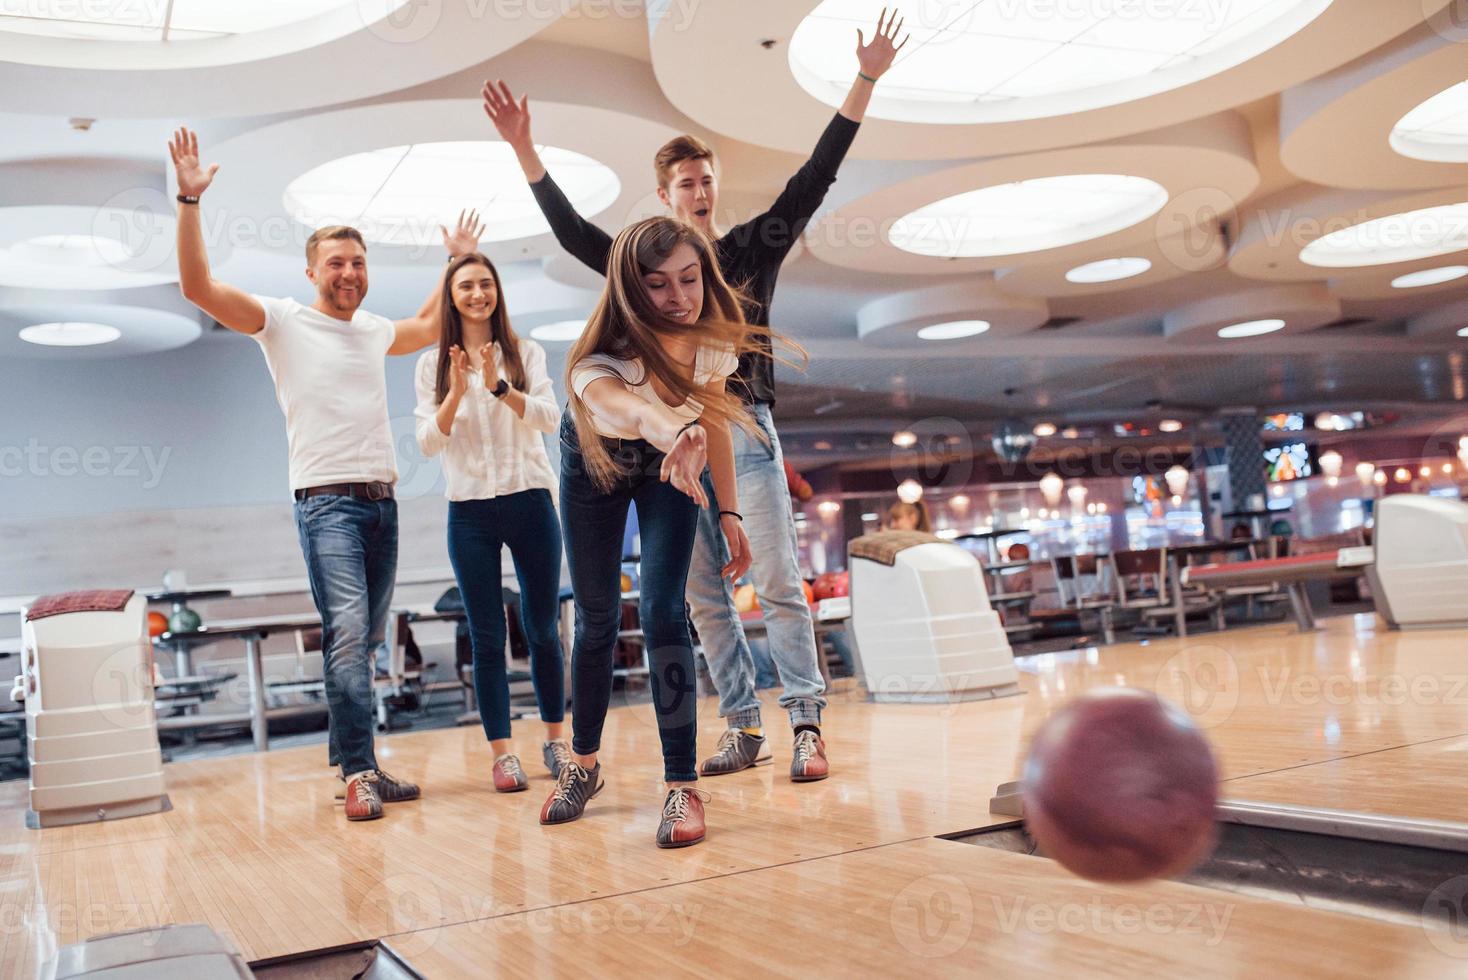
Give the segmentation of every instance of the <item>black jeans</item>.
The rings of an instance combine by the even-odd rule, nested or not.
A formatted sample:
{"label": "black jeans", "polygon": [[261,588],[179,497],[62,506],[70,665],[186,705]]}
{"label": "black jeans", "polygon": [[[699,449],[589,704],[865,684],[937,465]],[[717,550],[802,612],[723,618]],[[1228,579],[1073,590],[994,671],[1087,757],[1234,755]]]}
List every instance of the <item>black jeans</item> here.
{"label": "black jeans", "polygon": [[685,602],[685,588],[697,522],[697,504],[658,477],[663,453],[643,440],[608,440],[609,451],[631,472],[606,493],[596,486],[585,469],[570,412],[562,416],[560,506],[577,616],[573,654],[573,750],[579,754],[597,753],[611,696],[614,652],[620,621],[621,551],[629,505],[636,504],[641,535],[640,620],[651,670],[651,689],[664,757],[664,778],[671,782],[696,780],[696,674]]}
{"label": "black jeans", "polygon": [[558,634],[561,535],[550,493],[544,489],[533,489],[493,498],[448,503],[448,552],[465,606],[472,646],[475,692],[485,733],[489,740],[510,738],[509,696],[505,652],[507,630],[501,579],[501,548],[509,546],[520,587],[520,617],[530,656],[532,681],[542,721],[562,722],[565,708],[563,656]]}

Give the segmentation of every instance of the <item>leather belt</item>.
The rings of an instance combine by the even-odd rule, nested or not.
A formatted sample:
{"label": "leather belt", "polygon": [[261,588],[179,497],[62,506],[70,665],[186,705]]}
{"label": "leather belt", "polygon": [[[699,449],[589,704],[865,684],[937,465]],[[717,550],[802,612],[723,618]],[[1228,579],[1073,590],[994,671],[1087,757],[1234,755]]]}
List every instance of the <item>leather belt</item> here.
{"label": "leather belt", "polygon": [[298,502],[309,497],[324,495],[338,495],[356,497],[374,501],[392,499],[394,495],[393,485],[385,482],[355,482],[324,485],[295,489],[294,496]]}

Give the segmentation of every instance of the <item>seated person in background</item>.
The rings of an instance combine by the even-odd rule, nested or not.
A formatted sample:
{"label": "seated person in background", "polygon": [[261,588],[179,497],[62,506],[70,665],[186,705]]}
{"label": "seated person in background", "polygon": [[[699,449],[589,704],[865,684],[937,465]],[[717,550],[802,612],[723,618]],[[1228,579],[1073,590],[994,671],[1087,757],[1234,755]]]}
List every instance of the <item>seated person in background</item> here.
{"label": "seated person in background", "polygon": [[887,519],[887,529],[892,530],[920,531],[927,533],[933,533],[927,509],[924,503],[920,500],[912,503],[900,501],[889,509]]}

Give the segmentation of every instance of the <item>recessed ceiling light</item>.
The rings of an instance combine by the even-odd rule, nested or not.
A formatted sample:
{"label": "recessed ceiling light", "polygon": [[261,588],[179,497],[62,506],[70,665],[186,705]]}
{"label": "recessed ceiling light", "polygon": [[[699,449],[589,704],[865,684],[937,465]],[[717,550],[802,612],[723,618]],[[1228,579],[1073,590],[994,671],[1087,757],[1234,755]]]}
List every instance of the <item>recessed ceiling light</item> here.
{"label": "recessed ceiling light", "polygon": [[1066,273],[1065,277],[1070,283],[1081,284],[1103,283],[1127,279],[1147,272],[1152,266],[1151,260],[1140,257],[1123,257],[1102,260],[1086,264],[1072,269]]}
{"label": "recessed ceiling light", "polygon": [[[174,0],[170,2],[42,3],[21,4],[22,14],[0,14],[0,31],[73,39],[137,41],[164,41],[174,41],[207,38],[265,30],[303,21],[339,8],[368,7],[359,0]],[[385,16],[405,4],[409,0],[374,0],[375,11]]]}
{"label": "recessed ceiling light", "polygon": [[1461,338],[1468,337],[1468,327],[1461,327],[1457,332],[1457,336]]}
{"label": "recessed ceiling light", "polygon": [[1275,332],[1284,328],[1286,322],[1281,319],[1262,319],[1239,323],[1221,328],[1217,333],[1218,337],[1225,339],[1235,339],[1253,337]]}
{"label": "recessed ceiling light", "polygon": [[1401,118],[1391,132],[1389,142],[1395,151],[1407,157],[1434,162],[1460,162],[1468,160],[1468,80],[1457,84],[1429,98]]}
{"label": "recessed ceiling light", "polygon": [[1161,432],[1168,433],[1174,433],[1179,431],[1183,428],[1183,424],[1180,420],[1172,419],[1164,419],[1159,422],[1158,428]]}
{"label": "recessed ceiling light", "polygon": [[988,331],[992,325],[987,321],[981,320],[961,320],[930,325],[919,329],[917,336],[923,340],[936,341],[947,340],[980,335]]}
{"label": "recessed ceiling light", "polygon": [[893,433],[892,439],[892,443],[901,448],[909,448],[916,444],[918,438],[916,434],[910,431],[904,430]]}
{"label": "recessed ceiling light", "polygon": [[[430,245],[441,241],[440,225],[452,226],[463,207],[478,207],[486,226],[482,241],[506,241],[545,233],[549,228],[508,144],[497,141],[467,141],[401,145],[342,157],[314,168],[291,182],[284,193],[284,207],[298,221],[312,229],[327,224],[351,224],[370,242],[401,246]],[[608,207],[620,193],[620,181],[609,167],[585,155],[546,145],[539,151],[554,179],[580,213],[590,216]]]}
{"label": "recessed ceiling light", "polygon": [[1155,215],[1168,202],[1168,191],[1150,178],[1115,174],[1084,174],[1039,178],[988,187],[955,195],[916,209],[899,219],[888,232],[889,241],[900,249],[917,254],[942,257],[986,257],[1018,254],[1051,249],[1099,238],[1130,227]]}
{"label": "recessed ceiling light", "polygon": [[1391,287],[1399,289],[1407,289],[1435,285],[1455,280],[1468,275],[1468,266],[1460,265],[1454,265],[1409,273],[1398,277],[1392,280]]}
{"label": "recessed ceiling light", "polygon": [[1058,430],[1056,425],[1049,422],[1041,422],[1034,426],[1033,430],[1033,434],[1038,437],[1045,438],[1055,435]]}
{"label": "recessed ceiling light", "polygon": [[1075,427],[1068,427],[1061,432],[1061,436],[1066,439],[1074,439],[1079,438],[1079,430]]}
{"label": "recessed ceiling light", "polygon": [[1327,234],[1306,245],[1300,252],[1300,261],[1316,267],[1345,268],[1380,265],[1424,259],[1468,249],[1468,201],[1399,213],[1370,220]]}
{"label": "recessed ceiling light", "polygon": [[11,255],[24,261],[40,264],[73,267],[119,267],[133,257],[125,243],[115,238],[81,234],[66,235],[54,234],[34,237],[17,243],[10,248]]}
{"label": "recessed ceiling light", "polygon": [[570,342],[579,338],[586,325],[586,320],[565,320],[533,327],[530,331],[530,336],[534,339],[546,342]]}
{"label": "recessed ceiling light", "polygon": [[[1110,105],[1150,96],[1214,75],[1250,59],[1292,36],[1329,6],[1331,0],[1231,0],[1207,16],[1182,14],[1177,3],[1073,3],[1033,2],[947,3],[922,6],[927,16],[913,16],[906,30],[913,38],[884,77],[867,115],[912,122],[971,123],[1037,118]],[[815,98],[838,107],[851,81],[850,41],[856,29],[869,29],[882,5],[872,0],[823,0],[799,25],[790,40],[789,66],[798,83]]]}
{"label": "recessed ceiling light", "polygon": [[22,340],[33,344],[58,347],[75,347],[100,345],[115,341],[121,337],[121,331],[116,327],[104,324],[84,322],[55,322],[24,327],[18,333]]}

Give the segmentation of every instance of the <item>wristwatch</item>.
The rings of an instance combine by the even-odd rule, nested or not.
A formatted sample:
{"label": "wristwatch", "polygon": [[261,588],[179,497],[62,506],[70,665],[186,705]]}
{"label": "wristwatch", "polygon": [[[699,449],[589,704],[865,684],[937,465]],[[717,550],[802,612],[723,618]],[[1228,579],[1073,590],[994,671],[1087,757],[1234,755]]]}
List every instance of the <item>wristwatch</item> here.
{"label": "wristwatch", "polygon": [[508,391],[510,386],[504,378],[500,378],[498,383],[491,393],[497,399],[503,398]]}

